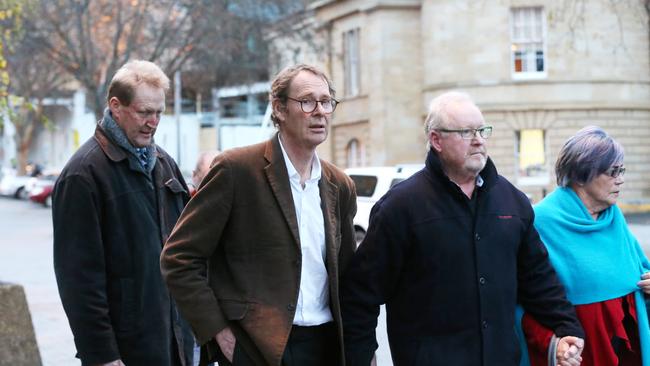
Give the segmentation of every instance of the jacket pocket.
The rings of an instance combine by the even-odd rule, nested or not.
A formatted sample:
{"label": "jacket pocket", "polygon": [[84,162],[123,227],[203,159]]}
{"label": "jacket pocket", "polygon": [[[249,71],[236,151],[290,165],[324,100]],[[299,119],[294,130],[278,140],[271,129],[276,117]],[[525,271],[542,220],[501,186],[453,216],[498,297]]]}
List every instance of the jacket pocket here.
{"label": "jacket pocket", "polygon": [[241,301],[233,300],[220,300],[220,306],[223,313],[228,320],[240,320],[244,318],[248,312],[251,303]]}
{"label": "jacket pocket", "polygon": [[187,194],[186,190],[184,188],[180,182],[175,178],[169,178],[164,184],[170,191],[176,194],[183,193]]}
{"label": "jacket pocket", "polygon": [[134,286],[134,279],[125,279],[123,278],[119,280],[120,286],[120,299],[119,322],[118,327],[120,331],[127,331],[134,328],[136,317],[135,291]]}
{"label": "jacket pocket", "polygon": [[[183,208],[189,199],[189,194],[178,179],[173,177],[164,182],[164,190],[163,195],[168,201],[166,204],[167,217],[169,225],[171,225],[167,230],[170,232],[174,225]],[[164,237],[165,241],[168,238]]]}

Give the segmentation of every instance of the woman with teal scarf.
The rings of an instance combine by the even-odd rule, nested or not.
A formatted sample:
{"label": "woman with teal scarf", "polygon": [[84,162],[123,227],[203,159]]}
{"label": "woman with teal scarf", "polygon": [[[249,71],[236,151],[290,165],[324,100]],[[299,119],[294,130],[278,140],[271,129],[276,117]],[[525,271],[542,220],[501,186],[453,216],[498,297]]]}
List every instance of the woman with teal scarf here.
{"label": "woman with teal scarf", "polygon": [[[643,293],[650,293],[650,263],[630,231],[622,214],[616,203],[624,180],[623,151],[621,146],[599,127],[585,127],[568,140],[562,148],[555,166],[558,188],[535,206],[535,226],[547,248],[551,262],[566,289],[567,297],[576,307],[577,314],[586,333],[585,346],[582,355],[582,365],[593,366],[636,365],[650,366],[650,330]],[[524,313],[522,321],[530,364],[534,366],[549,364],[549,350],[553,348],[553,334]]]}

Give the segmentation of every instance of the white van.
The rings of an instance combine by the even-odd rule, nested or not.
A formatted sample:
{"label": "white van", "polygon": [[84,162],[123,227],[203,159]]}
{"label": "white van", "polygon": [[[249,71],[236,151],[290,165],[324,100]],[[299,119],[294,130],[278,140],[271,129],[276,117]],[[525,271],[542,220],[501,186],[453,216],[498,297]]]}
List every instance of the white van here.
{"label": "white van", "polygon": [[355,183],[357,196],[357,212],[354,220],[355,236],[358,245],[365,235],[368,228],[370,211],[375,203],[394,185],[406,179],[423,168],[424,164],[409,164],[393,166],[349,168],[345,170]]}

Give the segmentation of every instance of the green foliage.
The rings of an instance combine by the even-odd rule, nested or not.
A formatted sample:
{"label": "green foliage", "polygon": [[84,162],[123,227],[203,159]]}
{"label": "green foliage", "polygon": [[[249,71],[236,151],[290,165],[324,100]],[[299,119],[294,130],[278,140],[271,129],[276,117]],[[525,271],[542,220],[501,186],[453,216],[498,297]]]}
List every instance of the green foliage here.
{"label": "green foliage", "polygon": [[5,98],[3,98],[3,102],[6,103],[5,108],[5,114],[18,130],[23,130],[35,122],[42,124],[49,130],[53,130],[54,127],[50,119],[42,113],[42,107],[35,105],[27,99],[10,94]]}
{"label": "green foliage", "polygon": [[6,52],[10,51],[16,35],[21,30],[21,20],[20,16],[23,9],[23,2],[19,0],[0,0],[0,90],[0,128],[2,127],[4,116],[7,112],[9,108],[8,91],[10,80],[10,76],[7,70],[7,61],[5,57]]}

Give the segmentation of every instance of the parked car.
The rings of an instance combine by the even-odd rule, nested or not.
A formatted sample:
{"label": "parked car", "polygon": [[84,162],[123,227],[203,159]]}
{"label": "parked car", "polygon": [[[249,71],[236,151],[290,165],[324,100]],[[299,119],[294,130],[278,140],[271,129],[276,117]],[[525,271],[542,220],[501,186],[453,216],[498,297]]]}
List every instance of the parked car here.
{"label": "parked car", "polygon": [[355,237],[358,245],[364,237],[368,228],[370,211],[376,202],[394,185],[406,179],[423,168],[424,164],[410,164],[406,165],[371,167],[349,168],[344,171],[352,178],[355,184],[357,196],[357,212],[354,219]]}
{"label": "parked car", "polygon": [[58,174],[48,174],[41,177],[35,182],[34,187],[30,190],[29,195],[29,199],[34,202],[42,204],[47,207],[51,207],[52,203],[52,193]]}
{"label": "parked car", "polygon": [[5,196],[10,196],[19,199],[27,199],[29,191],[36,182],[37,178],[29,176],[17,176],[15,170],[7,169],[2,172],[4,173],[0,182],[0,195]]}

